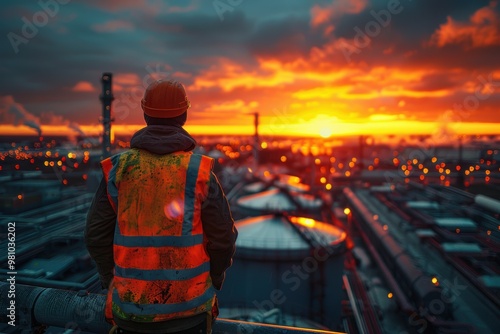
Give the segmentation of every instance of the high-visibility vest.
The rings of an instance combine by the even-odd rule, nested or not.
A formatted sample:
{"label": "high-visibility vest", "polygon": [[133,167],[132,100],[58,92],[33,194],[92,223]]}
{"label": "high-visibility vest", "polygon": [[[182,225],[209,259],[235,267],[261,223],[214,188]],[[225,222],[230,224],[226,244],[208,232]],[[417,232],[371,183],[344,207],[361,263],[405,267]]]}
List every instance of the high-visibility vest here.
{"label": "high-visibility vest", "polygon": [[191,316],[205,312],[210,312],[215,302],[215,294],[210,275],[210,259],[206,251],[201,218],[201,208],[203,201],[207,198],[213,159],[206,156],[184,152],[178,152],[166,155],[155,155],[144,150],[132,149],[101,161],[107,188],[108,197],[117,215],[113,247],[115,267],[113,281],[109,289],[106,307],[106,318],[111,320],[117,317],[121,319],[142,322],[166,321],[171,319]]}

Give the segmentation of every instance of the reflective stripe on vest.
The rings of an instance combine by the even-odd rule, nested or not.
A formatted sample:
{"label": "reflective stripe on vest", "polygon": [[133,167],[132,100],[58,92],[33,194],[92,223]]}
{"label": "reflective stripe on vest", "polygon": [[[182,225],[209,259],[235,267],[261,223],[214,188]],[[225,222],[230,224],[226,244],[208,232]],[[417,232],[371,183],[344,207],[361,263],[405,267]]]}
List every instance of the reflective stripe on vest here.
{"label": "reflective stripe on vest", "polygon": [[106,314],[123,319],[141,321],[163,321],[179,317],[184,317],[211,311],[215,296],[210,277],[210,260],[205,248],[201,218],[201,205],[207,197],[211,171],[213,162],[211,158],[186,152],[179,152],[167,155],[155,155],[143,150],[132,149],[101,162],[107,185],[108,197],[117,215],[113,248],[115,265],[114,279],[109,291]]}

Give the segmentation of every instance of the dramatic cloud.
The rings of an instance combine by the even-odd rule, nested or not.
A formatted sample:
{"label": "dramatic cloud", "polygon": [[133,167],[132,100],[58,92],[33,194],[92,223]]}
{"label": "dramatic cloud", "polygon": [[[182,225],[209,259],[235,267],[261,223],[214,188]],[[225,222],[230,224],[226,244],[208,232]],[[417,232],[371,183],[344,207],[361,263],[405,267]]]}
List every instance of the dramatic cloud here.
{"label": "dramatic cloud", "polygon": [[72,91],[77,92],[92,92],[96,91],[95,87],[90,82],[86,81],[79,81],[72,87]]}
{"label": "dramatic cloud", "polygon": [[338,18],[345,14],[355,14],[359,13],[367,7],[368,0],[336,0],[338,1],[333,1],[329,4],[324,6],[318,5],[313,5],[310,11],[311,13],[311,26],[316,27],[329,22],[334,18]]}
{"label": "dramatic cloud", "polygon": [[[497,1],[424,0],[420,1],[341,0],[221,1],[228,5],[222,13],[209,1],[160,0],[70,2],[62,7],[44,24],[33,22],[34,15],[43,10],[38,4],[5,0],[0,16],[0,35],[7,36],[11,31],[25,39],[15,46],[6,37],[1,41],[0,96],[9,96],[28,110],[32,118],[28,118],[21,112],[3,111],[2,118],[7,124],[62,124],[78,133],[78,129],[70,124],[80,124],[85,131],[98,123],[102,110],[99,99],[102,72],[113,72],[113,110],[116,126],[130,126],[144,124],[140,103],[144,90],[154,79],[179,79],[186,87],[191,102],[188,123],[202,130],[208,125],[252,126],[251,113],[260,112],[262,128],[286,133],[295,131],[313,133],[316,127],[333,126],[337,132],[377,131],[386,126],[396,129],[414,122],[445,123],[437,117],[446,113],[455,122],[500,123],[500,68],[498,62],[500,51],[500,16]],[[467,111],[467,118],[461,117],[460,108]]]}
{"label": "dramatic cloud", "polygon": [[464,45],[467,49],[496,45],[500,45],[500,22],[498,14],[495,10],[497,3],[493,0],[490,5],[479,9],[470,17],[469,22],[458,22],[448,15],[446,24],[441,25],[432,37],[431,43],[440,47],[451,44],[457,44]]}

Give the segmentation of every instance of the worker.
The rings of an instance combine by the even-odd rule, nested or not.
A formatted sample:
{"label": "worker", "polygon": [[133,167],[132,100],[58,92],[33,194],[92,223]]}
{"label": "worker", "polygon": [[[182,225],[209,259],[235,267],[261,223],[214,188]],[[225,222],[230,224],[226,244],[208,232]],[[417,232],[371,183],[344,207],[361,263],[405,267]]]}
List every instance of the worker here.
{"label": "worker", "polygon": [[94,197],[87,216],[85,235],[86,246],[97,267],[102,287],[108,289],[105,316],[114,326],[114,333],[210,333],[213,322],[219,313],[215,291],[222,288],[226,271],[232,264],[237,234],[226,197],[212,169],[214,160],[207,156],[192,153],[197,142],[182,128],[187,118],[187,110],[190,106],[183,84],[173,80],[153,82],[146,90],[141,104],[147,126],[135,133],[130,141],[130,149],[101,161],[104,177]]}

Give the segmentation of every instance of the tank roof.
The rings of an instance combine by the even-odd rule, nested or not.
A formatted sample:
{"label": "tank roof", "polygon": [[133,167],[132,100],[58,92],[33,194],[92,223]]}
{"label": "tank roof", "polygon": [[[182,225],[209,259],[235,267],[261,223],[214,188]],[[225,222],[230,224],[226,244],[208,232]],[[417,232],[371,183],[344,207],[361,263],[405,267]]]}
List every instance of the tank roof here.
{"label": "tank roof", "polygon": [[239,232],[239,235],[236,243],[238,248],[242,248],[266,250],[309,250],[311,246],[308,239],[319,245],[326,247],[339,244],[344,242],[346,238],[346,233],[342,230],[334,226],[316,220],[311,218],[301,217],[290,217],[279,215],[268,215],[243,219],[236,222],[236,226]]}
{"label": "tank roof", "polygon": [[242,207],[257,210],[267,210],[274,212],[293,211],[299,209],[294,201],[300,205],[302,209],[315,209],[321,207],[322,203],[321,199],[314,198],[313,196],[309,195],[292,192],[286,194],[279,189],[272,189],[259,193],[242,197],[237,200],[237,204]]}

